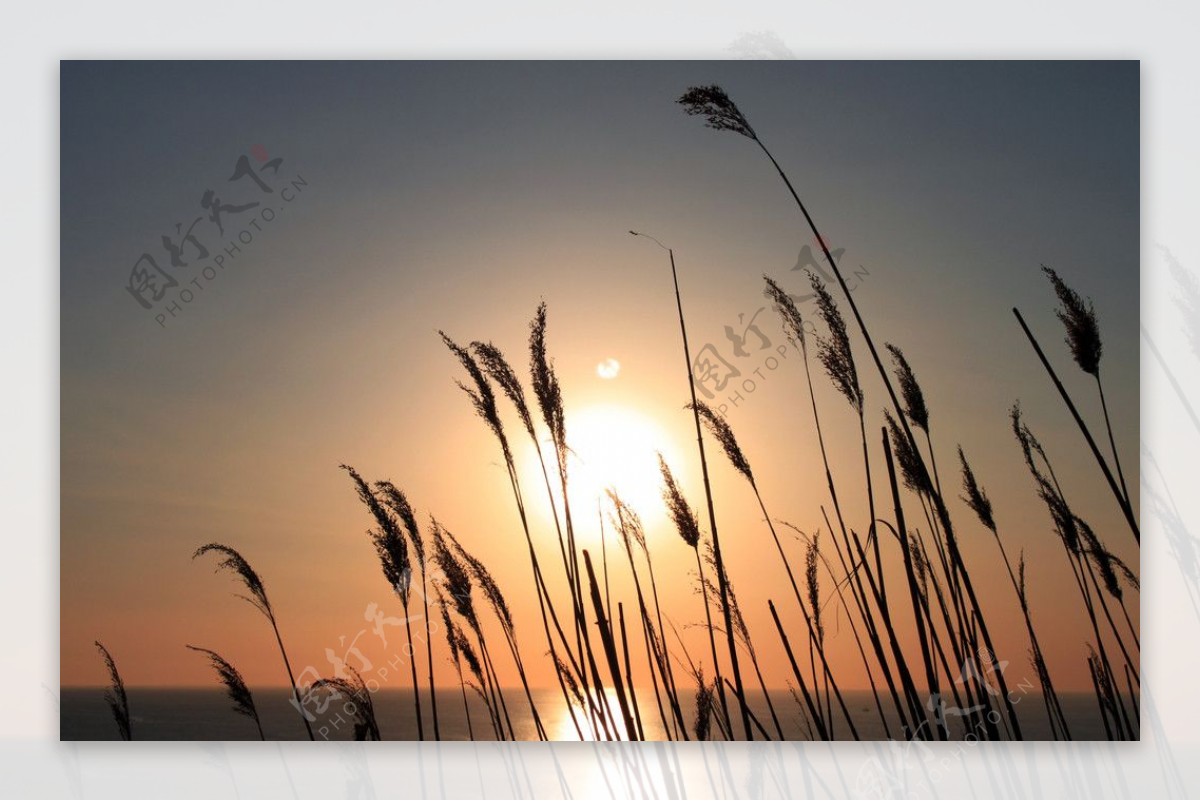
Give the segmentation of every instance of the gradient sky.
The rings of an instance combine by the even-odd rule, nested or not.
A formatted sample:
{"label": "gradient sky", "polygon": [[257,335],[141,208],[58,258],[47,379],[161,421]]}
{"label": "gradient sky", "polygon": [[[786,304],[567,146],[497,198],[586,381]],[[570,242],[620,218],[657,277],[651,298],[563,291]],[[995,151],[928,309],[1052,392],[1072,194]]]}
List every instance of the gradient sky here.
{"label": "gradient sky", "polygon": [[[492,340],[523,366],[528,321],[542,298],[550,307],[550,343],[566,396],[568,436],[602,476],[641,496],[659,576],[674,574],[663,599],[695,654],[702,654],[690,554],[653,503],[658,487],[641,481],[652,446],[664,449],[695,505],[703,501],[666,254],[626,230],[646,230],[675,248],[694,352],[710,342],[732,358],[723,330],[763,308],[762,273],[801,293],[802,274],[791,269],[812,238],[768,163],[748,139],[707,129],[672,102],[689,84],[721,83],[776,155],[856,281],[856,298],[876,337],[903,346],[926,392],[943,484],[958,486],[954,445],[962,443],[991,499],[1010,554],[1026,553],[1032,612],[1058,687],[1087,688],[1082,607],[1007,422],[1016,399],[1050,453],[1069,499],[1115,552],[1135,566],[1139,556],[1092,459],[1009,311],[1018,305],[1099,434],[1094,384],[1069,361],[1042,262],[1095,302],[1105,340],[1103,373],[1125,471],[1136,493],[1138,409],[1139,64],[1055,63],[367,63],[63,62],[61,88],[62,373],[61,684],[98,685],[107,679],[91,641],[103,639],[130,685],[211,685],[212,673],[183,643],[218,649],[257,686],[284,681],[267,624],[235,596],[236,584],[189,554],[213,539],[238,547],[265,579],[294,662],[330,673],[327,650],[341,654],[354,639],[377,668],[393,657],[401,634],[390,628],[385,648],[363,617],[368,603],[399,616],[365,533],[370,523],[338,465],[348,461],[370,479],[390,478],[490,565],[507,593],[529,654],[545,650],[520,534],[495,444],[453,382],[461,373],[436,336]],[[281,157],[278,188],[300,176],[307,185],[210,281],[163,327],[123,289],[134,261],[149,251],[186,286],[205,262],[171,269],[159,238],[202,214],[200,195],[212,188],[228,203],[267,198],[246,180],[227,182],[237,158]],[[795,352],[735,405],[723,401],[772,515],[813,533],[827,501],[800,362]],[[765,606],[790,594],[752,494],[719,457],[713,463],[722,543],[770,684],[782,687],[789,674]],[[1012,682],[1032,676],[1023,629],[995,544],[948,488],[946,494]],[[822,377],[817,388],[835,469],[854,528],[866,527],[856,417]],[[866,685],[845,621],[827,623],[846,687]],[[878,432],[885,395],[852,328],[872,431]],[[785,340],[769,307],[756,320],[776,348]],[[629,464],[613,467],[600,451],[613,443],[629,451]],[[223,240],[206,220],[195,229],[214,254]],[[595,367],[610,357],[622,365],[616,379],[600,378]],[[631,436],[598,428],[616,419],[640,426]],[[235,237],[247,215],[227,214],[225,241]],[[582,545],[599,548],[592,508]]]}

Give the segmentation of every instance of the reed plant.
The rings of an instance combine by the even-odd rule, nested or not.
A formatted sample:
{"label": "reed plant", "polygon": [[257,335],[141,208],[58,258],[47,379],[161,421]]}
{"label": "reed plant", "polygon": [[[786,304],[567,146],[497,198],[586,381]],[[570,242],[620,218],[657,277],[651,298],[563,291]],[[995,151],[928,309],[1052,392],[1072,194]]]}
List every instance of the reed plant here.
{"label": "reed plant", "polygon": [[199,547],[193,554],[193,559],[212,553],[220,557],[216,569],[231,572],[244,586],[248,594],[238,596],[249,603],[265,617],[271,626],[282,658],[292,691],[292,703],[300,716],[310,740],[315,739],[310,722],[310,714],[305,710],[304,702],[297,686],[288,655],[283,643],[275,612],[267,594],[264,582],[244,557],[236,550],[223,544],[213,542]]}
{"label": "reed plant", "polygon": [[105,646],[98,639],[94,644],[105,663],[109,676],[110,684],[103,697],[117,725],[119,734],[122,740],[129,741],[133,739],[128,699],[124,683],[118,671],[115,661]]}
{"label": "reed plant", "polygon": [[244,716],[253,721],[262,741],[266,739],[252,694],[240,672],[217,652],[208,649],[187,645],[186,647],[207,657],[211,667],[216,671],[219,680],[224,687],[236,713]]}

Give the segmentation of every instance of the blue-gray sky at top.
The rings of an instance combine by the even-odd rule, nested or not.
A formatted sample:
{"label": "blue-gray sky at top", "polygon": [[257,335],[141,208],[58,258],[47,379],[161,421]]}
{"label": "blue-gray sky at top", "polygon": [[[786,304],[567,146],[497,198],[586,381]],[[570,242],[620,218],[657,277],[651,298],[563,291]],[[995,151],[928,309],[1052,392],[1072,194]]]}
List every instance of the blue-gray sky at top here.
{"label": "blue-gray sky at top", "polygon": [[[366,595],[338,579],[347,569],[376,582],[361,515],[336,464],[350,460],[372,475],[401,478],[435,514],[455,505],[445,448],[490,448],[450,380],[457,375],[434,331],[496,341],[516,354],[539,298],[550,303],[552,341],[568,396],[634,405],[688,439],[677,413],[687,387],[677,380],[677,330],[658,252],[625,232],[642,228],[676,248],[695,346],[726,343],[722,327],[759,308],[764,271],[800,292],[797,253],[812,240],[773,171],[752,142],[686,117],[674,100],[691,84],[720,83],[732,96],[791,177],[830,243],[867,272],[857,291],[881,338],[903,345],[929,396],[949,470],[954,442],[963,442],[997,500],[998,517],[1031,523],[1022,546],[1048,538],[1007,428],[1006,409],[1018,398],[1118,548],[1122,536],[1089,463],[1009,311],[1020,306],[1074,390],[1091,392],[1065,354],[1042,261],[1095,301],[1105,339],[1104,373],[1126,465],[1136,466],[1139,221],[1139,65],[1135,62],[665,62],[661,63],[63,62],[61,83],[63,683],[98,682],[90,642],[103,631],[155,655],[163,674],[147,669],[132,684],[205,681],[203,668],[173,646],[182,634],[134,634],[131,617],[204,630],[202,600],[229,589],[186,559],[199,543],[228,536],[261,555],[276,583],[311,582],[287,600],[298,611],[310,595],[332,599],[294,639],[313,648],[352,625]],[[167,263],[159,238],[200,215],[203,191],[259,200],[250,183],[228,184],[235,161],[257,144],[281,159],[279,184],[300,174],[308,186],[163,328],[124,291],[130,269],[144,251]],[[797,437],[811,435],[791,404],[794,376],[765,383],[729,413],[747,449],[769,450],[781,414]],[[608,356],[622,361],[621,379],[598,383],[594,365]],[[207,220],[196,228],[213,253],[225,245]],[[496,479],[489,449],[468,467]],[[360,546],[325,556],[326,537]],[[876,415],[884,402],[869,383],[868,406]],[[197,275],[199,263],[177,270],[181,284]],[[229,214],[224,243],[244,227]],[[774,316],[763,316],[764,330],[780,340]],[[485,516],[463,511],[464,529]]]}

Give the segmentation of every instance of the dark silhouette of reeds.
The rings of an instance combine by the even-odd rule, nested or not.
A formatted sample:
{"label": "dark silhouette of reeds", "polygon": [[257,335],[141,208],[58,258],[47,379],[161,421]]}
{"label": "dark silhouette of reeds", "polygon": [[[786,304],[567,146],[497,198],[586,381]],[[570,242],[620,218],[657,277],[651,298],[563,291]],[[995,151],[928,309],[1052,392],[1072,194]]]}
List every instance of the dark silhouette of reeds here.
{"label": "dark silhouette of reeds", "polygon": [[[717,581],[722,609],[725,616],[724,623],[731,670],[745,736],[748,740],[753,739],[749,709],[745,697],[744,685],[739,666],[738,653],[729,613],[727,573],[721,550],[712,490],[701,427],[700,414],[696,407],[697,402],[695,381],[677,272],[673,251],[654,238],[631,230],[631,235],[648,237],[668,252],[687,374],[698,451],[700,462],[710,529],[717,568]],[[728,708],[724,700],[724,686],[718,674],[716,681],[722,702],[724,714],[728,717]]]}
{"label": "dark silhouette of reeds", "polygon": [[292,703],[301,717],[310,740],[315,739],[309,720],[309,715],[304,708],[285,647],[282,640],[274,610],[268,598],[264,584],[259,576],[241,554],[232,548],[219,543],[209,543],[198,548],[193,555],[193,559],[209,553],[216,553],[222,558],[218,563],[218,570],[226,570],[233,573],[245,586],[250,595],[238,595],[256,608],[270,623],[280,651],[293,693]]}
{"label": "dark silhouette of reeds", "polygon": [[[783,739],[782,727],[763,676],[754,644],[737,599],[733,583],[729,582],[727,595],[731,608],[731,617],[736,637],[749,658],[772,719],[773,724],[779,739]],[[711,572],[715,573],[715,557],[710,543],[706,543],[705,562],[709,565]],[[708,576],[703,576],[702,580],[708,591],[709,597],[720,597]],[[771,739],[769,735],[751,712],[752,720],[760,730],[764,739]]]}
{"label": "dark silhouette of reeds", "polygon": [[94,644],[104,660],[110,679],[110,687],[105,691],[104,698],[109,707],[117,726],[122,740],[128,741],[132,740],[131,721],[127,696],[124,684],[119,674],[114,660],[109,652],[98,639]]}
{"label": "dark silhouette of reeds", "polygon": [[[607,495],[613,507],[613,524],[619,534],[621,543],[626,554],[641,617],[649,670],[661,721],[666,735],[671,738],[673,729],[675,738],[689,739],[687,724],[682,713],[673,671],[665,643],[661,610],[658,602],[653,567],[640,518],[633,509],[623,502],[614,490],[608,489]],[[643,589],[634,550],[643,556],[651,583],[654,612],[652,617]],[[670,717],[663,708],[661,697],[666,696]]]}
{"label": "dark silhouette of reeds", "polygon": [[[1121,600],[1121,591],[1117,574],[1117,565],[1136,588],[1136,580],[1128,569],[1102,545],[1089,525],[1074,513],[1058,482],[1048,455],[1038,439],[1024,422],[1019,404],[1011,410],[1012,430],[1020,446],[1028,468],[1035,481],[1037,492],[1050,513],[1055,532],[1065,551],[1092,629],[1094,656],[1089,658],[1089,665],[1101,670],[1104,681],[1097,688],[1097,692],[1107,692],[1119,685],[1097,615],[1098,608],[1103,615],[1112,638],[1121,653],[1133,681],[1140,683],[1140,676],[1134,665],[1135,661],[1111,615],[1105,595]],[[1137,717],[1126,713],[1118,693],[1111,699],[1101,698],[1102,705],[1112,701],[1113,708],[1121,711],[1123,716],[1114,716],[1113,734],[1123,739],[1134,738],[1131,721]]]}
{"label": "dark silhouette of reeds", "polygon": [[413,509],[406,496],[389,481],[380,481],[374,486],[384,503],[403,524],[410,544],[415,555],[421,578],[420,592],[424,610],[426,653],[427,661],[429,694],[435,740],[441,739],[437,697],[433,669],[431,618],[429,604],[429,589],[426,553],[423,539]]}
{"label": "dark silhouette of reeds", "polygon": [[[574,549],[573,530],[566,502],[566,452],[564,418],[561,406],[561,390],[545,352],[546,309],[542,303],[531,326],[530,342],[532,378],[535,392],[547,426],[551,431],[563,495],[568,541],[564,543],[556,509],[554,514],[564,566],[571,587],[574,630],[576,634],[577,653],[572,651],[545,581],[541,564],[530,529],[521,487],[511,449],[499,413],[494,393],[484,371],[498,384],[514,404],[525,428],[538,450],[548,493],[554,503],[544,459],[520,381],[499,350],[490,345],[476,343],[473,347],[478,358],[440,331],[443,342],[457,358],[472,380],[470,385],[459,382],[458,386],[468,395],[476,412],[496,438],[504,459],[515,503],[525,537],[547,645],[553,659],[557,660],[559,647],[555,638],[556,633],[572,669],[582,684],[591,709],[603,721],[603,703],[597,704],[590,694],[587,668],[583,666],[586,634],[581,623],[583,607],[579,598],[577,578],[572,568]],[[571,708],[566,682],[559,676],[559,685],[565,702]],[[585,654],[594,676],[598,677],[589,646]],[[572,720],[581,737],[583,732],[571,711]]]}
{"label": "dark silhouette of reeds", "polygon": [[[812,612],[807,610],[789,560],[779,538],[772,519],[766,508],[749,461],[739,445],[732,429],[724,418],[701,401],[695,406],[710,434],[718,443],[734,468],[749,483],[758,503],[808,630],[810,649],[810,664],[814,693],[822,680],[835,695],[852,730],[853,726],[824,651],[824,634],[820,624],[817,581],[815,565],[806,574],[807,592]],[[739,627],[745,632],[744,641],[758,672],[757,660],[749,641],[749,634],[743,625]],[[818,678],[813,651],[820,655],[823,675]],[[826,713],[824,723],[826,730],[833,732],[832,716]],[[734,623],[739,619],[736,602],[732,601]],[[733,597],[731,585],[728,594]],[[760,685],[763,678],[758,675]],[[769,693],[767,697],[770,706]]]}
{"label": "dark silhouette of reeds", "polygon": [[[744,115],[719,86],[703,86],[690,89],[678,100],[688,114],[704,117],[708,126],[720,130],[730,130],[755,142],[770,161],[791,195],[827,261],[850,309],[898,417],[899,430],[916,456],[916,470],[922,477],[921,484],[933,486],[933,482],[920,454],[903,406],[864,319],[851,293],[840,268],[806,207],[786,174]],[[959,553],[948,511],[940,494],[935,488],[926,495],[933,508],[933,513],[945,539],[949,566],[965,592],[966,600],[979,612],[973,584]],[[1007,686],[1002,674],[997,677],[1006,700],[1007,725],[1015,736],[1020,737],[1020,726],[1011,703],[1007,701]],[[990,634],[983,618],[979,615],[976,619],[979,633],[991,653]]]}
{"label": "dark silhouette of reeds", "polygon": [[[586,611],[586,601],[579,564],[574,521],[570,506],[568,461],[569,447],[567,441],[563,397],[560,383],[547,347],[547,305],[543,302],[539,306],[530,327],[529,346],[531,383],[544,424],[549,432],[558,473],[566,538],[566,558],[564,566],[570,591],[574,616],[575,649],[578,659],[575,666],[583,693],[588,698],[593,727],[597,724],[611,738],[614,726],[605,697],[605,690],[591,642]],[[572,653],[569,644],[564,641],[567,653]]]}
{"label": "dark silhouette of reeds", "polygon": [[1028,604],[1026,589],[1024,556],[1020,558],[1018,569],[1015,573],[995,521],[991,502],[979,484],[960,446],[958,452],[962,469],[964,500],[975,513],[982,525],[992,533],[999,549],[1022,612],[1030,642],[1032,660],[1042,691],[1044,703],[1055,739],[1071,739],[1069,727],[1036,634]]}
{"label": "dark silhouette of reeds", "polygon": [[444,531],[445,536],[452,544],[457,554],[467,566],[500,624],[512,656],[540,739],[545,740],[547,735],[532,695],[518,643],[513,617],[507,602],[497,582],[484,564],[465,549],[449,531]]}
{"label": "dark silhouette of reeds", "polygon": [[[368,484],[353,467],[343,464],[342,469],[346,470],[355,486],[359,498],[369,511],[377,527],[368,532],[373,544],[385,578],[393,592],[400,598],[404,613],[405,632],[408,645],[409,663],[414,698],[415,714],[419,740],[425,740],[421,701],[421,696],[412,637],[409,606],[412,577],[412,568],[409,553],[409,543],[401,529],[399,520],[379,499]],[[397,493],[392,499],[406,515],[412,516],[405,499]]]}
{"label": "dark silhouette of reeds", "polygon": [[219,680],[226,689],[227,694],[232,702],[234,711],[249,718],[254,722],[261,739],[266,740],[252,694],[239,671],[219,654],[211,650],[190,645],[185,645],[188,649],[201,653],[207,657],[212,668],[216,671]]}
{"label": "dark silhouette of reeds", "polygon": [[630,701],[626,693],[626,685],[622,677],[621,662],[616,646],[612,627],[606,616],[602,597],[588,551],[584,548],[583,555],[588,577],[592,603],[597,619],[597,623],[612,682],[624,723],[626,735],[629,739],[638,739],[639,728],[635,720]]}
{"label": "dark silhouette of reeds", "polygon": [[1084,437],[1123,513],[1135,539],[1140,546],[1140,529],[1130,502],[1119,486],[1110,469],[1106,460],[1100,451],[1089,429],[1071,398],[1018,309],[1013,308],[1013,313],[1052,381]]}
{"label": "dark silhouette of reeds", "polygon": [[676,529],[684,543],[693,550],[696,562],[698,586],[701,592],[706,619],[706,626],[715,676],[716,696],[719,702],[718,711],[722,717],[725,729],[729,730],[731,725],[727,701],[715,641],[715,629],[713,625],[700,550],[701,533],[696,514],[686,500],[663,456],[658,454],[660,469],[663,480],[663,498]]}
{"label": "dark silhouette of reeds", "polygon": [[[503,691],[498,682],[485,635],[476,610],[472,594],[473,584],[469,571],[450,544],[445,530],[435,520],[431,523],[434,548],[434,560],[441,572],[445,593],[452,601],[455,610],[475,636],[478,647],[478,664],[482,670],[476,675],[480,683],[480,694],[488,704],[493,716],[498,739],[505,739],[505,727],[509,740],[515,736]],[[465,653],[464,643],[469,647],[469,641],[464,636],[457,646]]]}
{"label": "dark silhouette of reeds", "polygon": [[[443,623],[446,642],[451,654],[451,660],[455,667],[460,686],[469,739],[473,742],[475,738],[466,691],[467,683],[464,679],[461,662],[466,661],[469,669],[479,683],[483,682],[481,670],[478,660],[457,624],[453,621],[443,592],[439,589],[437,593],[437,602]],[[495,719],[486,696],[483,697],[494,726]]]}
{"label": "dark silhouette of reeds", "polygon": [[353,736],[356,741],[381,740],[380,732],[376,719],[371,693],[358,671],[350,666],[346,666],[350,675],[346,678],[337,677],[320,679],[313,683],[314,689],[328,690],[334,700],[340,700],[344,696],[350,700],[341,708],[353,717]]}
{"label": "dark silhouette of reeds", "polygon": [[1063,324],[1066,332],[1066,340],[1073,357],[1080,369],[1095,378],[1110,446],[1122,493],[1128,505],[1130,499],[1113,433],[1100,374],[1100,364],[1103,349],[1099,326],[1094,307],[1090,299],[1086,301],[1063,281],[1054,269],[1042,264],[1042,269],[1051,282],[1060,305],[1055,314]]}

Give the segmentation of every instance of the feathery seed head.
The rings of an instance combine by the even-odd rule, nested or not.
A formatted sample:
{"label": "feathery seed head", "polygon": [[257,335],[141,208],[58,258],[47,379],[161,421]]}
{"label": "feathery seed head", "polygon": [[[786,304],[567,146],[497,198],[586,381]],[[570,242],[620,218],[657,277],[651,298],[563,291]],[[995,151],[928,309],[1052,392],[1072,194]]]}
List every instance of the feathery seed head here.
{"label": "feathery seed head", "polygon": [[715,682],[711,685],[705,682],[702,667],[696,673],[697,688],[696,699],[696,717],[694,725],[694,733],[697,741],[708,741],[711,731],[711,720],[715,705]]}
{"label": "feathery seed head", "polygon": [[747,479],[753,487],[755,482],[750,465],[739,446],[731,427],[725,419],[702,401],[698,401],[693,405],[689,404],[687,408],[696,410],[704,422],[711,435],[718,441],[733,467]]}
{"label": "feathery seed head", "polygon": [[446,590],[452,600],[459,615],[469,622],[474,629],[478,622],[472,599],[472,582],[467,570],[448,544],[445,530],[434,519],[431,523],[433,535],[434,552],[433,559],[441,573]]}
{"label": "feathery seed head", "polygon": [[885,409],[884,414],[885,420],[890,432],[894,452],[902,474],[905,486],[909,489],[920,494],[930,494],[933,488],[930,483],[921,458],[914,448],[911,440],[905,433],[893,416]]}
{"label": "feathery seed head", "polygon": [[513,404],[524,427],[531,438],[536,439],[536,434],[522,384],[518,376],[499,349],[491,343],[472,342],[471,349],[479,363],[490,379],[500,386],[502,390]]}
{"label": "feathery seed head", "polygon": [[355,469],[347,465],[342,465],[354,483],[360,499],[367,507],[377,527],[369,532],[385,578],[407,607],[411,582],[411,565],[406,542],[396,518],[379,500]]}
{"label": "feathery seed head", "polygon": [[792,297],[787,293],[771,278],[763,274],[767,286],[763,294],[773,302],[777,313],[782,320],[787,337],[795,347],[806,353],[806,339],[803,319]]}
{"label": "feathery seed head", "polygon": [[1042,270],[1049,277],[1061,306],[1056,311],[1056,315],[1066,328],[1066,341],[1076,362],[1085,373],[1098,377],[1102,346],[1097,318],[1091,300],[1085,301],[1077,292],[1066,285],[1053,268],[1042,265]]}
{"label": "feathery seed head", "polygon": [[929,429],[929,414],[921,388],[913,372],[902,351],[892,343],[886,345],[896,364],[896,374],[901,390],[907,416],[914,425],[927,433]]}
{"label": "feathery seed head", "polygon": [[481,588],[485,597],[507,632],[511,635],[514,629],[514,624],[511,612],[497,583],[484,564],[464,548],[454,535],[445,529],[444,533],[453,546],[457,554],[466,564],[474,578]]}
{"label": "feathery seed head", "polygon": [[375,483],[375,489],[381,497],[383,502],[403,524],[410,544],[416,553],[420,569],[424,571],[426,563],[424,543],[416,520],[414,511],[405,494],[389,481],[380,481]]}
{"label": "feathery seed head", "polygon": [[858,378],[846,324],[835,302],[820,278],[810,271],[808,275],[815,294],[819,313],[829,331],[829,338],[817,336],[818,356],[834,384],[859,414],[863,411],[863,395]]}
{"label": "feathery seed head", "polygon": [[258,715],[251,692],[239,671],[230,663],[215,651],[186,644],[187,648],[207,656],[210,664],[217,673],[219,679],[226,689],[228,695],[232,702],[234,711],[258,722]]}
{"label": "feathery seed head", "polygon": [[120,732],[122,739],[127,741],[131,740],[131,722],[127,697],[125,687],[112,657],[104,645],[98,640],[94,643],[103,658],[110,677],[110,686],[105,692],[104,696]]}
{"label": "feathery seed head", "polygon": [[683,496],[671,471],[660,452],[659,457],[660,469],[664,483],[663,497],[673,521],[682,539],[692,548],[697,548],[700,540],[700,528],[695,514]]}
{"label": "feathery seed head", "polygon": [[500,443],[506,462],[512,462],[511,452],[499,414],[494,393],[477,362],[467,349],[458,345],[443,332],[439,330],[439,334],[447,347],[458,359],[467,372],[473,386],[469,386],[457,380],[456,385],[468,396],[476,412],[497,438]]}
{"label": "feathery seed head", "polygon": [[822,642],[824,638],[824,627],[821,618],[821,611],[818,572],[818,567],[820,555],[819,548],[819,531],[809,542],[806,547],[805,575],[808,599],[813,619],[816,625],[818,642]]}
{"label": "feathery seed head", "polygon": [[210,552],[218,553],[223,557],[218,564],[218,570],[223,569],[229,570],[239,577],[250,593],[250,597],[240,596],[252,604],[269,619],[273,619],[273,611],[267,596],[263,582],[247,561],[234,549],[219,543],[209,543],[198,548],[193,555],[193,559]]}
{"label": "feathery seed head", "polygon": [[710,85],[689,88],[677,101],[689,116],[703,116],[707,126],[717,130],[730,130],[752,139],[757,139],[755,132],[737,106],[719,86]]}
{"label": "feathery seed head", "polygon": [[995,534],[997,530],[993,515],[992,506],[986,494],[978,484],[974,474],[960,445],[958,453],[962,467],[964,490],[966,494],[963,499],[976,514],[983,525]]}
{"label": "feathery seed head", "polygon": [[547,304],[543,301],[538,307],[534,320],[530,323],[530,336],[529,345],[531,364],[531,382],[545,423],[551,434],[552,440],[561,460],[565,466],[567,451],[562,393],[553,365],[553,360],[548,357],[546,344]]}

